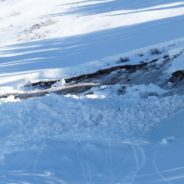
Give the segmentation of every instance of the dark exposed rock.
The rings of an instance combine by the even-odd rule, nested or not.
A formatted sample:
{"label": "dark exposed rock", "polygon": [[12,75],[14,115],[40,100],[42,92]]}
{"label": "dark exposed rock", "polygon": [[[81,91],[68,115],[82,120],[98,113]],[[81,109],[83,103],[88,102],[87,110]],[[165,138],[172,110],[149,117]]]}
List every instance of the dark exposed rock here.
{"label": "dark exposed rock", "polygon": [[163,59],[168,59],[169,57],[169,55],[165,55],[164,54]]}
{"label": "dark exposed rock", "polygon": [[163,52],[162,51],[156,48],[152,49],[150,51],[151,56],[152,55],[159,55]]}
{"label": "dark exposed rock", "polygon": [[120,95],[124,95],[126,92],[126,88],[127,90],[126,86],[123,86],[117,90],[117,94]]}
{"label": "dark exposed rock", "polygon": [[49,81],[41,81],[33,83],[31,83],[24,86],[27,87],[34,87],[35,90],[36,88],[39,89],[48,89],[52,87],[52,85],[60,81],[61,80],[53,80]]}
{"label": "dark exposed rock", "polygon": [[127,57],[120,57],[119,61],[116,63],[125,63],[130,61],[131,60]]}
{"label": "dark exposed rock", "polygon": [[[94,82],[98,83],[99,82],[105,84],[114,84],[121,80],[127,81],[130,79],[126,78],[126,73],[130,73],[129,74],[136,72],[136,71],[144,68],[147,64],[148,63],[141,63],[143,64],[131,65],[116,66],[100,70],[97,71],[97,72],[79,75],[77,76],[65,79],[66,85],[71,85],[81,83],[85,83]],[[41,81],[25,85],[26,88],[35,89],[42,89],[42,90],[51,88],[52,86],[58,82],[60,82],[60,80],[52,80],[48,81]]]}
{"label": "dark exposed rock", "polygon": [[71,83],[71,82],[75,83],[79,83],[78,82],[87,80],[95,78],[99,78],[103,76],[107,75],[115,71],[122,70],[124,70],[129,73],[133,73],[143,68],[148,64],[146,63],[142,63],[144,64],[130,65],[116,66],[100,70],[97,70],[99,71],[93,73],[85,74],[70,78],[66,79],[65,80],[66,83]]}
{"label": "dark exposed rock", "polygon": [[171,79],[170,77],[169,82],[174,83],[175,83],[184,79],[184,70],[179,70],[173,73],[172,74]]}
{"label": "dark exposed rock", "polygon": [[30,98],[41,97],[51,93],[56,94],[64,95],[69,94],[79,94],[89,90],[93,87],[97,87],[98,85],[99,84],[89,83],[81,83],[79,84],[70,85],[62,86],[57,88],[45,89],[46,90],[32,91],[28,92],[16,93],[8,94],[0,96],[0,98],[8,98],[10,96],[14,96],[15,99],[21,99],[21,100]]}
{"label": "dark exposed rock", "polygon": [[[175,83],[184,79],[184,69],[173,73],[170,79],[167,79],[163,81],[159,81],[162,76],[162,72],[166,67],[174,58],[170,58],[169,55],[164,55],[161,63],[157,62],[161,57],[156,58],[151,60],[146,60],[139,64],[131,65],[121,65],[105,68],[92,73],[88,73],[68,78],[65,79],[65,83],[60,86],[54,84],[61,82],[61,80],[40,81],[38,82],[28,84],[24,87],[28,89],[24,92],[20,93],[16,93],[1,95],[0,98],[6,98],[10,96],[14,96],[14,98],[25,99],[44,96],[51,93],[63,95],[69,94],[73,94],[77,95],[81,93],[85,94],[89,93],[91,88],[95,87],[99,87],[104,85],[106,86],[110,86],[118,84],[121,86],[123,86],[116,90],[118,95],[122,95],[126,93],[126,88],[127,86],[144,84],[145,85],[152,83],[161,87],[165,87],[169,90],[174,90],[174,85],[170,88],[166,85],[168,82]],[[154,93],[144,95],[147,96],[158,96]]]}
{"label": "dark exposed rock", "polygon": [[156,59],[151,60],[150,64],[151,63],[154,63],[158,61],[159,59],[158,58]]}

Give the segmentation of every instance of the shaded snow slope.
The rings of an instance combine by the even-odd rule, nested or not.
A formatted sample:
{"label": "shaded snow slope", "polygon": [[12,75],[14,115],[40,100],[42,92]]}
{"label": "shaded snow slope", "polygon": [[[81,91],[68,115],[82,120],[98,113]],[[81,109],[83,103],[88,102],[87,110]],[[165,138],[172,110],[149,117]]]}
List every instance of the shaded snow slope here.
{"label": "shaded snow slope", "polygon": [[184,3],[181,1],[168,0],[163,3],[161,0],[154,3],[150,2],[144,2],[143,0],[139,1],[139,5],[132,0],[130,1],[107,1],[98,0],[96,1],[85,1],[77,0],[68,2],[67,0],[60,1],[48,2],[45,0],[38,1],[34,0],[30,1],[5,0],[7,1],[0,1],[2,9],[0,14],[1,20],[1,33],[5,42],[9,43],[11,41],[20,41],[36,39],[47,37],[62,37],[78,35],[115,28],[122,26],[131,26],[144,23],[184,15]]}
{"label": "shaded snow slope", "polygon": [[[1,27],[0,31],[1,37],[0,60],[0,67],[1,77],[9,76],[5,81],[24,79],[30,80],[42,78],[60,78],[67,75],[76,73],[79,69],[79,64],[83,72],[96,65],[102,65],[109,57],[122,55],[128,52],[143,48],[150,47],[154,45],[158,45],[163,42],[170,42],[175,39],[174,43],[183,40],[183,14],[184,10],[182,1],[177,2],[172,0],[151,2],[140,1],[138,4],[133,1],[72,1],[56,1],[44,3],[47,0],[38,1],[15,1],[7,0],[0,2],[2,9],[0,23]],[[44,69],[54,68],[58,70],[50,72]],[[28,75],[23,75],[28,72]],[[41,11],[39,7],[42,7]]]}
{"label": "shaded snow slope", "polygon": [[[184,183],[183,135],[184,127],[184,95],[183,91],[184,73],[184,1],[168,0],[71,0],[38,0],[0,0],[0,80],[0,183],[35,184],[150,184],[180,184]],[[35,87],[34,82],[39,84],[59,80],[59,82],[51,84],[48,90],[42,97],[23,100],[14,94],[40,92],[39,85]],[[82,93],[71,92],[60,95],[52,94],[56,90],[71,85],[81,85],[82,81],[95,86]],[[119,66],[116,70],[105,74],[103,70]],[[132,66],[134,70],[123,68],[123,66]],[[136,69],[141,64],[148,67]],[[94,77],[95,72],[102,73]]]}
{"label": "shaded snow slope", "polygon": [[[114,183],[118,182],[123,183],[136,183],[150,181],[154,183],[161,183],[164,181],[158,172],[161,168],[163,176],[168,175],[166,179],[175,181],[174,176],[178,177],[180,171],[174,172],[166,172],[182,165],[181,162],[175,162],[167,160],[168,157],[160,158],[162,152],[172,149],[171,145],[177,148],[171,152],[170,157],[176,156],[183,161],[179,151],[178,145],[183,138],[182,133],[183,128],[182,124],[182,115],[176,125],[177,130],[168,127],[173,127],[174,120],[168,119],[177,115],[179,109],[183,109],[183,96],[177,96],[161,98],[157,97],[142,98],[140,93],[144,94],[151,86],[147,87],[134,89],[124,96],[116,96],[101,98],[97,94],[96,99],[84,98],[79,98],[55,96],[50,96],[39,99],[31,100],[20,102],[13,102],[2,103],[0,112],[1,118],[1,164],[0,168],[1,172],[5,177],[1,179],[6,183],[12,182],[49,183],[49,181],[56,183],[64,182],[62,183],[99,183]],[[182,181],[181,177],[178,181]],[[165,125],[168,131],[165,130]]]}

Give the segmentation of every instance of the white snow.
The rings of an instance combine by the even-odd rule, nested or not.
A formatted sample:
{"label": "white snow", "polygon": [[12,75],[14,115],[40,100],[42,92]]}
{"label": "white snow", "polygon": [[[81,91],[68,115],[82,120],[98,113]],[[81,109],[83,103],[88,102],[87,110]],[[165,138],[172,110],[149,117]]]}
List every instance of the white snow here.
{"label": "white snow", "polygon": [[168,68],[168,72],[171,73],[172,73],[179,70],[184,70],[184,50],[180,48],[179,50],[177,49],[173,50],[172,53],[173,54],[177,52],[177,53],[181,53],[181,54],[178,58],[174,60],[170,67]]}
{"label": "white snow", "polygon": [[[74,3],[66,1],[67,0],[62,1],[56,0],[53,2],[49,2],[45,0],[40,0],[39,2],[35,0],[29,1],[13,1],[9,0],[7,1],[1,2],[2,9],[0,14],[1,20],[1,33],[3,36],[3,42],[9,43],[11,39],[14,43],[18,40],[29,40],[41,38],[47,36],[47,38],[54,37],[63,37],[84,34],[97,31],[110,29],[122,26],[129,26],[143,23],[151,21],[163,19],[183,15],[184,11],[183,2],[171,2],[167,1],[163,4],[155,6],[151,6],[147,8],[129,9],[123,9],[126,4],[134,6],[134,2],[123,2],[119,3],[120,8],[122,6],[122,10],[113,10],[109,12],[95,14],[91,14],[80,13],[80,8],[82,7],[89,6],[90,8],[90,3],[88,2],[78,0]],[[113,7],[113,1],[94,1],[92,5],[97,5],[101,4],[104,9],[106,3],[111,2]],[[41,29],[35,27],[35,30],[30,30],[32,26],[37,25],[35,24],[40,24]],[[69,11],[74,11],[74,14],[66,13]],[[144,1],[139,2],[144,6]],[[75,14],[75,9],[79,13]],[[67,14],[63,16],[62,14]]]}
{"label": "white snow", "polygon": [[[7,0],[1,2],[0,21],[1,28],[0,31],[1,38],[0,61],[1,83],[4,84],[7,82],[18,80],[35,80],[53,78],[63,78],[69,75],[74,75],[78,73],[82,73],[86,70],[95,70],[100,67],[104,67],[107,63],[111,63],[116,60],[121,56],[130,54],[137,51],[137,53],[146,49],[165,44],[166,46],[172,43],[183,42],[183,15],[184,10],[182,1],[177,2],[172,0],[153,2],[154,1],[146,2],[142,0],[137,4],[133,1],[97,1],[62,1],[56,0],[48,3],[46,0],[36,1],[24,1],[26,0],[16,1]],[[52,69],[49,71],[44,69]]]}
{"label": "white snow", "polygon": [[[126,93],[117,95],[117,91],[123,87],[119,84],[112,86],[103,86],[91,89],[89,94],[69,95],[65,96],[50,94],[43,97],[24,100],[20,100],[11,95],[7,98],[0,99],[0,183],[35,184],[50,183],[61,184],[145,184],[184,183],[183,135],[184,129],[183,123],[184,117],[184,95],[168,94],[166,89],[163,89],[155,84],[141,84],[126,86]],[[168,55],[172,58],[179,54],[163,72],[167,76],[178,70],[184,70],[184,2],[173,0],[83,0],[38,0],[0,0],[0,80],[0,94],[21,92],[23,85],[36,81],[62,79],[52,87],[58,88],[66,84],[64,78],[77,75],[96,71],[103,68],[120,65],[120,59],[129,58],[124,64],[138,64],[144,61],[158,59],[159,65],[163,64],[163,55]],[[159,55],[151,54],[151,49],[158,49],[163,52]]]}

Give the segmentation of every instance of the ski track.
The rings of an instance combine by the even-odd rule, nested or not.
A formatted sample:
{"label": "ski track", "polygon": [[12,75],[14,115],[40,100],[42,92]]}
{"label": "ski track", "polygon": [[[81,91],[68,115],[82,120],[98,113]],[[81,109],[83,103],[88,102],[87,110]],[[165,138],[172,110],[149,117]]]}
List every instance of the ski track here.
{"label": "ski track", "polygon": [[144,149],[139,145],[130,144],[131,147],[134,154],[135,159],[136,163],[136,171],[134,177],[133,175],[133,179],[132,183],[135,183],[136,179],[136,178],[144,165],[146,161],[146,156],[144,152]]}
{"label": "ski track", "polygon": [[157,165],[157,162],[156,161],[158,153],[159,153],[160,145],[159,145],[154,154],[153,163],[154,169],[155,167],[155,172],[158,174],[161,179],[162,182],[163,180],[163,183],[172,184],[174,183],[171,182],[162,174]]}

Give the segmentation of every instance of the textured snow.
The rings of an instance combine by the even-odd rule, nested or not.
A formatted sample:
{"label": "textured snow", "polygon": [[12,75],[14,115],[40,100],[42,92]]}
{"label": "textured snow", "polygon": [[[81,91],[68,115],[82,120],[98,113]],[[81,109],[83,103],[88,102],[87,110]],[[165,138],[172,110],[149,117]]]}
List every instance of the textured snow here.
{"label": "textured snow", "polygon": [[184,52],[183,47],[181,50],[181,47],[178,51],[178,49],[173,50],[172,53],[173,54],[177,52],[177,53],[181,53],[180,57],[179,57],[175,60],[174,61],[168,69],[168,72],[172,73],[179,70],[183,70],[184,68],[184,61],[183,63],[184,59],[184,55],[183,50]]}
{"label": "textured snow", "polygon": [[[153,128],[158,126],[168,126],[168,123],[162,123],[178,113],[178,109],[184,109],[183,97],[177,96],[161,98],[157,97],[142,98],[141,94],[148,90],[131,90],[132,92],[122,97],[117,96],[95,99],[82,98],[78,99],[71,97],[64,97],[53,95],[38,99],[17,102],[10,98],[6,103],[2,101],[0,112],[1,138],[1,166],[3,173],[8,176],[3,181],[14,181],[18,182],[23,180],[18,178],[19,174],[28,182],[34,183],[35,178],[42,183],[59,179],[54,182],[58,183],[62,180],[67,183],[84,182],[91,182],[114,183],[114,181],[132,183],[137,176],[136,172],[144,166],[146,167],[144,155],[148,151],[150,152],[147,156],[150,157],[151,152],[149,150],[150,145],[156,141],[161,142],[161,149],[170,140],[164,135],[159,138],[160,135],[156,136],[151,133]],[[47,177],[45,173],[38,173],[47,171],[53,173]],[[91,159],[95,161],[100,163],[92,164]],[[177,136],[177,131],[170,135]],[[25,158],[16,165],[20,158]],[[34,153],[30,160],[28,155]],[[121,174],[117,174],[115,170],[119,170]],[[122,161],[117,165],[118,158]],[[85,168],[85,178],[82,177]],[[111,171],[111,176],[106,174]],[[124,170],[125,164],[128,169]],[[155,170],[151,171],[154,176]],[[104,154],[108,156],[101,158]],[[75,169],[79,170],[76,174]],[[152,164],[148,163],[151,168]],[[159,162],[163,160],[159,158]],[[39,175],[43,174],[43,178]],[[183,130],[182,126],[178,126],[182,129]],[[146,172],[150,171],[147,168]],[[57,162],[61,164],[60,167]]]}
{"label": "textured snow", "polygon": [[[12,95],[7,98],[0,100],[0,183],[35,184],[141,184],[157,184],[173,183],[180,184],[184,183],[184,161],[183,157],[184,129],[183,123],[184,119],[184,96],[173,94],[169,96],[166,90],[154,84],[136,85],[127,86],[126,93],[117,95],[117,91],[123,87],[119,84],[112,86],[103,86],[90,90],[94,93],[75,95],[62,96],[51,94],[41,98],[37,98],[21,101]],[[1,38],[0,47],[0,94],[20,92],[24,84],[34,81],[53,79],[63,79],[55,87],[64,85],[64,78],[84,73],[93,72],[99,69],[117,65],[121,57],[130,59],[123,64],[138,64],[144,61],[158,59],[162,65],[164,55],[174,56],[180,54],[163,72],[167,76],[171,76],[172,72],[184,69],[184,2],[173,0],[139,0],[55,0],[51,1],[45,0],[0,0],[0,34]],[[163,52],[159,55],[150,54],[151,50],[156,48]]]}

